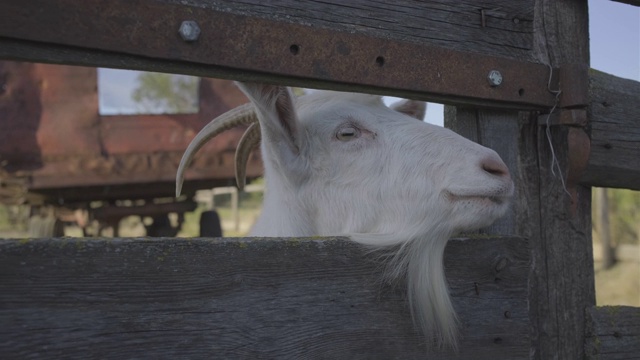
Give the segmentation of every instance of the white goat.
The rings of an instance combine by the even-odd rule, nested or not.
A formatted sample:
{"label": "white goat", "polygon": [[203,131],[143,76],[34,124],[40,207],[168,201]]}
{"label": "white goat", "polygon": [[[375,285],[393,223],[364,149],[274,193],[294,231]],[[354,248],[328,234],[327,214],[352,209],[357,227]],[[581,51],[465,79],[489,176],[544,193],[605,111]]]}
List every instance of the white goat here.
{"label": "white goat", "polygon": [[261,148],[265,171],[266,188],[262,213],[251,235],[280,237],[289,236],[344,235],[361,244],[394,251],[387,275],[395,277],[406,275],[409,302],[414,320],[429,338],[439,345],[457,347],[457,318],[449,297],[443,266],[443,254],[447,240],[454,234],[487,226],[505,213],[514,189],[508,170],[496,152],[468,140],[447,129],[417,121],[409,116],[424,112],[424,103],[407,100],[392,108],[386,107],[379,96],[321,91],[294,99],[287,87],[252,83],[237,83],[252,103],[226,113],[206,126],[190,144],[179,167],[176,186],[179,195],[185,169],[195,152],[208,140],[224,130],[239,124],[253,124],[242,139],[237,156],[238,185],[244,186],[244,168],[250,149],[262,137]]}

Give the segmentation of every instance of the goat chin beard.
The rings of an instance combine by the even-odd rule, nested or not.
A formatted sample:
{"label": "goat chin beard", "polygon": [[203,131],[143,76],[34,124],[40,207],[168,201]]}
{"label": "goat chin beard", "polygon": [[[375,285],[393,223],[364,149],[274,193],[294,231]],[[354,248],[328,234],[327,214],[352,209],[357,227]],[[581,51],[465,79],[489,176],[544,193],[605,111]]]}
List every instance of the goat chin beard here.
{"label": "goat chin beard", "polygon": [[457,351],[459,335],[457,316],[451,301],[445,275],[443,258],[446,245],[453,232],[442,229],[433,229],[429,233],[407,237],[397,234],[350,234],[352,240],[377,250],[390,250],[390,260],[386,267],[385,278],[390,281],[405,277],[407,282],[407,295],[414,325],[422,331],[426,337],[428,350],[431,350],[434,346],[440,349],[449,348]]}

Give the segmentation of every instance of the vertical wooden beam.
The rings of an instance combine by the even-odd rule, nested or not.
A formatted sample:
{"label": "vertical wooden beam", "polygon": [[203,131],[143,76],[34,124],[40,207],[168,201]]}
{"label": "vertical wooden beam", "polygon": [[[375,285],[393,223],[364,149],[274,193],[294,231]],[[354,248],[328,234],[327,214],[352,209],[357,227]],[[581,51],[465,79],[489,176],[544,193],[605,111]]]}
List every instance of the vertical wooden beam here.
{"label": "vertical wooden beam", "polygon": [[[537,321],[534,325],[537,352],[535,359],[551,359],[582,358],[585,324],[584,311],[595,304],[595,297],[590,213],[591,209],[591,189],[580,185],[568,186],[574,195],[573,199],[565,192],[557,171],[555,176],[551,170],[552,154],[543,129],[539,133],[540,187],[539,193],[540,209],[540,238],[532,243],[535,268],[535,280],[531,285],[532,299],[537,299],[530,304],[531,315],[535,314]],[[552,129],[551,135],[556,157],[562,170],[562,176],[566,176],[569,159],[568,137],[571,130],[563,126]]]}
{"label": "vertical wooden beam", "polygon": [[[545,124],[539,125],[539,114],[509,111],[483,110],[457,107],[445,107],[445,125],[466,137],[497,151],[510,169],[517,189],[510,214],[482,232],[517,235],[529,238],[532,250],[533,265],[530,285],[529,306],[532,323],[532,359],[578,359],[584,357],[585,310],[595,304],[593,261],[591,238],[591,189],[577,184],[585,147],[589,146],[589,140],[583,127],[578,124],[557,125],[550,128],[548,137]],[[588,68],[589,60],[587,2],[578,0],[536,0],[536,51],[539,61],[555,67]],[[564,78],[561,88],[565,93],[559,99],[574,109],[582,108],[580,91],[588,91],[580,85],[586,80],[572,75]],[[559,167],[551,168],[554,161],[559,162]],[[559,106],[554,112],[563,111]]]}
{"label": "vertical wooden beam", "polygon": [[[531,240],[535,273],[531,282],[530,311],[533,321],[533,359],[580,359],[584,357],[585,311],[595,304],[594,274],[591,235],[591,188],[577,184],[582,160],[580,153],[590,143],[583,128],[574,124],[552,126],[547,134],[545,125],[539,127],[537,133],[537,153],[539,166],[538,193],[540,209],[539,238]],[[588,10],[587,2],[582,0],[536,0],[535,35],[536,52],[539,60],[556,68],[589,67]],[[582,98],[577,92],[585,92],[589,90],[575,84],[586,84],[586,78],[569,77],[561,80],[560,88],[563,92],[559,101]],[[567,104],[575,109],[586,106],[582,104]],[[554,168],[554,161],[560,165]]]}
{"label": "vertical wooden beam", "polygon": [[510,171],[515,187],[511,208],[506,216],[489,227],[481,230],[482,233],[497,234],[516,234],[529,239],[532,255],[536,260],[531,263],[529,286],[529,317],[531,321],[531,349],[532,359],[540,359],[538,322],[540,318],[545,316],[544,309],[538,306],[538,302],[542,301],[546,302],[547,294],[541,294],[538,289],[546,284],[545,278],[539,279],[541,266],[544,270],[545,252],[541,250],[542,244],[541,240],[543,208],[541,203],[547,201],[540,196],[542,178],[540,174],[539,156],[538,149],[540,142],[538,138],[540,133],[538,122],[537,113],[474,109],[449,106],[445,106],[445,126],[472,140],[495,150],[504,160]]}
{"label": "vertical wooden beam", "polygon": [[480,110],[463,107],[445,106],[445,127],[446,127],[471,140],[494,150],[498,153],[510,170],[515,186],[514,200],[510,209],[505,216],[487,228],[480,230],[480,233],[499,234],[505,235],[519,233],[518,228],[521,222],[517,215],[528,208],[524,195],[525,190],[521,185],[527,182],[520,179],[522,175],[519,168],[520,140],[520,113],[513,111],[491,110]]}

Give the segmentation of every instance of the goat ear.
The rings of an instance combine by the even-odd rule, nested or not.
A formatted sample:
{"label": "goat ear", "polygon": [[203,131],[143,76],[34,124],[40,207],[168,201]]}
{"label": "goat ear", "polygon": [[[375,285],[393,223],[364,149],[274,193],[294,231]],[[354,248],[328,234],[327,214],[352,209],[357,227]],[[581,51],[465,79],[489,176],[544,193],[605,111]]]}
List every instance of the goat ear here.
{"label": "goat ear", "polygon": [[283,142],[288,144],[294,154],[299,154],[299,149],[298,122],[291,92],[287,87],[257,83],[246,83],[236,82],[236,84],[248,97],[255,107],[261,126],[264,141]]}
{"label": "goat ear", "polygon": [[390,108],[396,111],[417,119],[421,121],[424,119],[426,112],[426,103],[422,101],[410,100],[402,100],[391,105]]}

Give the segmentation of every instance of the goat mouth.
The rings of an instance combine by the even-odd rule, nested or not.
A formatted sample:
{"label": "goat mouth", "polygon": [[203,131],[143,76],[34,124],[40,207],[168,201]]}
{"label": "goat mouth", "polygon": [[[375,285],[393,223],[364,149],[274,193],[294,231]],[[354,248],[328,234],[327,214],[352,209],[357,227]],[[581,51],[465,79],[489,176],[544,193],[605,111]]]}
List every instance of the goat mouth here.
{"label": "goat mouth", "polygon": [[494,196],[472,195],[457,195],[447,191],[446,196],[449,200],[453,202],[464,201],[471,201],[488,202],[492,203],[496,205],[503,205],[508,201],[508,197],[501,196],[497,196],[493,195]]}
{"label": "goat mouth", "polygon": [[504,198],[502,197],[492,196],[487,198],[489,199],[489,200],[498,205],[501,205],[508,201]]}

